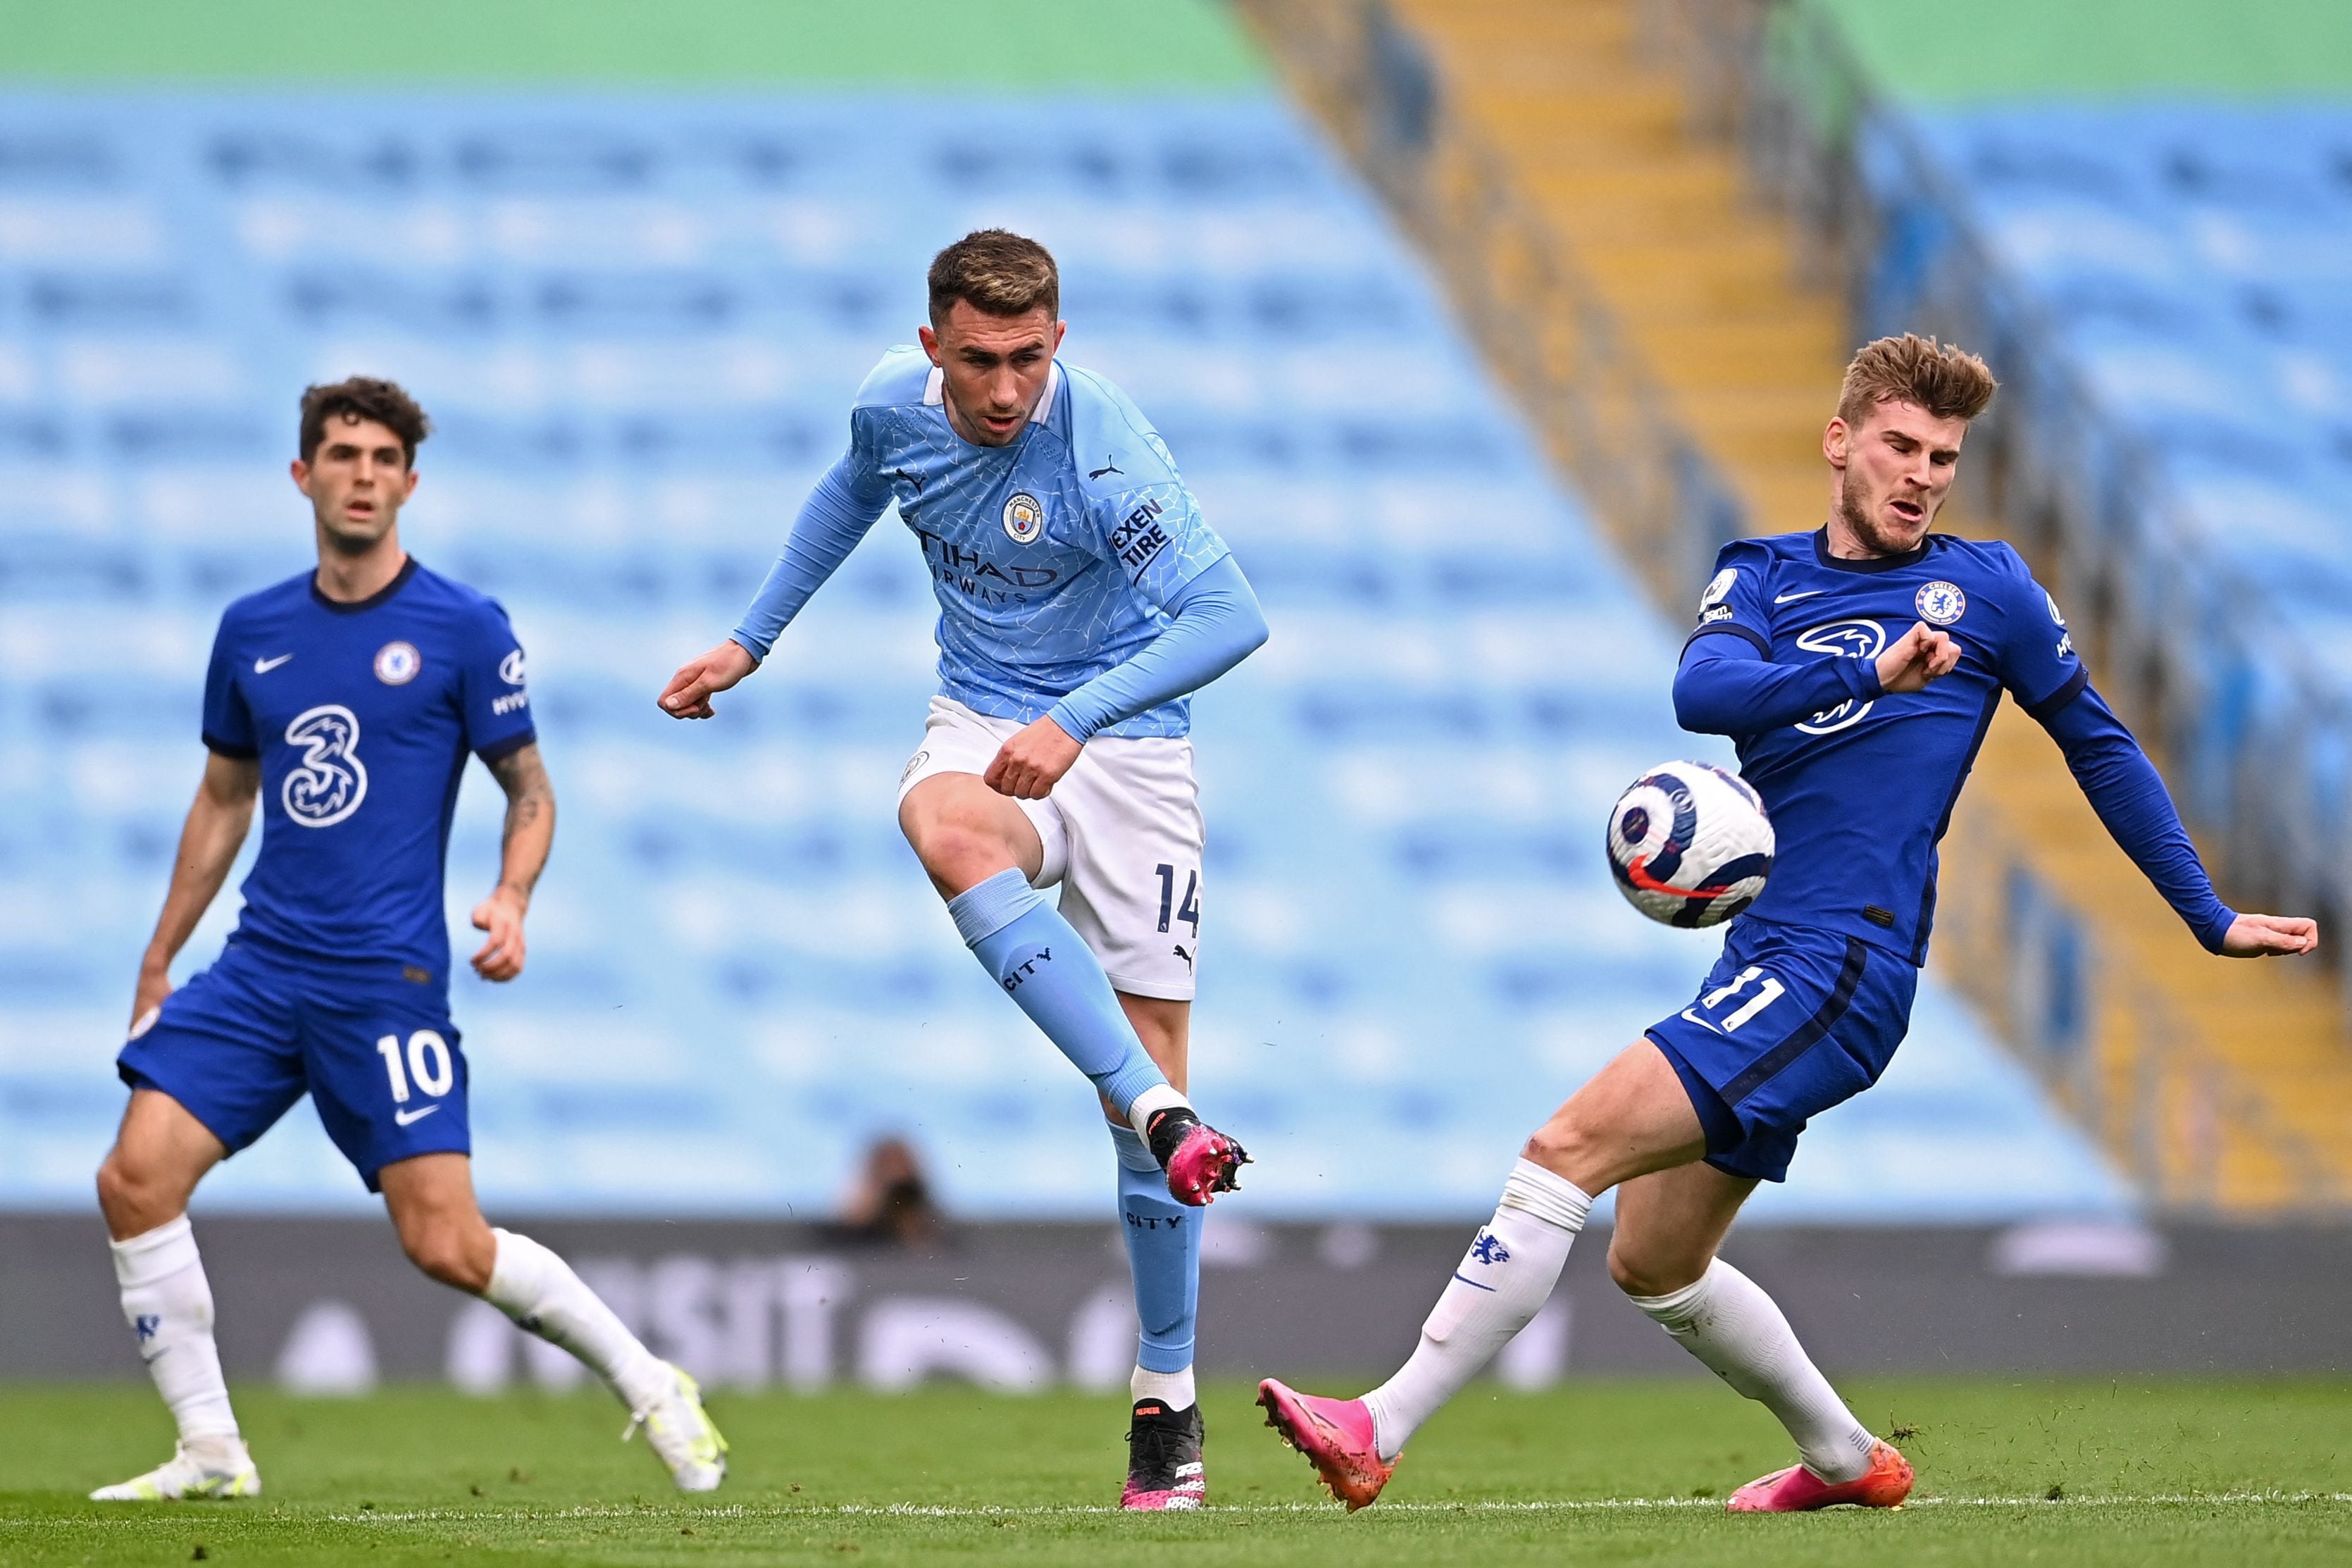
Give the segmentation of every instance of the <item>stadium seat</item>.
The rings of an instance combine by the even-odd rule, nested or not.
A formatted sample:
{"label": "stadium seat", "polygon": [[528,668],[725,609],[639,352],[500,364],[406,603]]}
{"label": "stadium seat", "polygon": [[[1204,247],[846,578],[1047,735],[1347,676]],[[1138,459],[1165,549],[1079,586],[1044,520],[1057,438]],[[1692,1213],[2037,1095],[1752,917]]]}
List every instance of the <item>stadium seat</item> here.
{"label": "stadium seat", "polygon": [[[1095,1214],[1108,1198],[1109,1155],[1088,1091],[972,966],[894,828],[892,792],[932,686],[931,601],[918,556],[887,517],[714,724],[675,725],[652,702],[675,664],[722,637],[768,567],[801,495],[841,447],[848,398],[884,345],[912,336],[930,250],[983,221],[1026,226],[1058,250],[1068,279],[1069,358],[1118,378],[1155,419],[1265,598],[1274,641],[1196,703],[1212,858],[1195,1087],[1260,1153],[1246,1198],[1263,1213],[1482,1213],[1533,1119],[1694,987],[1714,943],[1641,921],[1611,887],[1599,841],[1605,805],[1647,763],[1726,749],[1677,732],[1665,695],[1677,646],[1465,346],[1406,245],[1289,110],[1276,104],[814,99],[753,106],[632,100],[356,99],[324,123],[303,99],[60,99],[15,93],[0,109],[0,1203],[81,1204],[121,1102],[110,1060],[200,759],[198,704],[214,623],[228,598],[306,567],[309,516],[283,476],[300,386],[357,371],[403,378],[439,421],[404,530],[418,557],[499,595],[522,637],[562,826],[532,917],[530,972],[512,988],[457,980],[487,1198],[505,1210],[805,1212],[824,1203],[874,1134],[902,1131],[930,1150],[947,1202],[972,1213]],[[1766,1215],[1969,1218],[2126,1206],[2125,1188],[1964,1010],[1934,982],[1888,1086],[1823,1123]],[[206,1188],[207,1203],[278,1209],[352,1208],[367,1200],[301,1112]],[[447,894],[457,952],[496,858],[499,795],[478,772],[462,798]],[[218,949],[233,898],[189,944],[181,974]]]}

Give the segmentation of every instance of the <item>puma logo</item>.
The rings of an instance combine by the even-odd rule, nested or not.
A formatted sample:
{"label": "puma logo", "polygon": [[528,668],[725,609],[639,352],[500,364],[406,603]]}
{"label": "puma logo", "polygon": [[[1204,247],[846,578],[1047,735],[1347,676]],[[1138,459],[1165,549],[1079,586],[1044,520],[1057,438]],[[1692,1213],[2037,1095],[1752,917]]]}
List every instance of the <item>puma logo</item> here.
{"label": "puma logo", "polygon": [[1089,471],[1087,477],[1089,480],[1097,479],[1107,475],[1115,473],[1123,475],[1124,471],[1116,466],[1115,458],[1107,456],[1107,461],[1105,467]]}
{"label": "puma logo", "polygon": [[911,485],[919,498],[924,493],[924,479],[920,475],[906,469],[901,468],[893,471],[891,478],[904,480]]}
{"label": "puma logo", "polygon": [[1174,943],[1173,953],[1186,963],[1189,972],[1194,972],[1194,958],[1181,943]]}

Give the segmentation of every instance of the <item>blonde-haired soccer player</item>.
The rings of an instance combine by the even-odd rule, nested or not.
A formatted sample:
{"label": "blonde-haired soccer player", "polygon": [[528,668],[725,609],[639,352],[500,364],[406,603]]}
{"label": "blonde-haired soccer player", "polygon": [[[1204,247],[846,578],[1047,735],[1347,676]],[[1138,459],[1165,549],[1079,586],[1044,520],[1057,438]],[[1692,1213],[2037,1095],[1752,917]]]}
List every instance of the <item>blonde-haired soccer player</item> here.
{"label": "blonde-haired soccer player", "polygon": [[1438,1299],[1407,1364],[1360,1400],[1309,1397],[1269,1379],[1260,1391],[1270,1419],[1352,1509],[1374,1500],[1412,1434],[1532,1319],[1549,1295],[1594,1197],[1619,1189],[1610,1272],[1634,1303],[1741,1394],[1762,1402],[1789,1429],[1801,1462],[1738,1489],[1728,1506],[1762,1512],[1902,1502],[1914,1480],[1908,1462],[1862,1426],[1810,1360],[1769,1297],[1716,1252],[1758,1180],[1782,1181],[1806,1121],[1874,1083],[1903,1038],[1934,915],[1937,844],[2004,689],[2051,732],[2106,826],[2210,952],[2238,957],[2313,952],[2314,921],[2231,912],[2217,898],[2154,767],[2092,687],[2058,607],[2011,548],[1929,531],[1952,483],[1967,429],[1994,396],[1994,378],[1976,356],[1908,334],[1871,342],[1855,356],[1822,446],[1831,470],[1828,519],[1820,529],[1727,544],[1703,593],[1674,685],[1678,719],[1688,731],[1730,735],[1774,823],[1778,854],[1764,893],[1730,926],[1721,958],[1689,1006],[1659,1022],[1573,1095],[1528,1142],[1495,1211]]}

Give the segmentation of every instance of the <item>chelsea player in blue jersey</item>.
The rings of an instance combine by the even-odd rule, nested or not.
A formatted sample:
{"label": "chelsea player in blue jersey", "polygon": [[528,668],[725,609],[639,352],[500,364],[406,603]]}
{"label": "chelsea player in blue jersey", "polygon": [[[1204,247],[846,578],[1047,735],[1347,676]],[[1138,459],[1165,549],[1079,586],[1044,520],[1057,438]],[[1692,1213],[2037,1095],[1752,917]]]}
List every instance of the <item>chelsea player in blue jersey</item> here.
{"label": "chelsea player in blue jersey", "polygon": [[[385,1203],[406,1254],[431,1277],[492,1301],[524,1329],[572,1352],[611,1384],[682,1489],[709,1490],[724,1474],[724,1447],[687,1374],[651,1354],[552,1251],[483,1220],[470,1183],[467,1066],[447,1005],[450,951],[442,900],[446,838],[468,752],[482,758],[509,796],[499,882],[472,915],[488,938],[470,962],[483,979],[504,983],[523,971],[525,910],[552,841],[554,799],[535,743],[521,649],[498,604],[424,567],[401,548],[397,515],[415,488],[415,450],[430,427],[422,409],[393,383],[358,378],[305,392],[293,477],[314,510],[318,568],[234,602],[222,617],[206,677],[202,739],[210,752],[137,988],[131,1030],[118,1064],[131,1100],[97,1181],[127,1320],[180,1432],[174,1457],[156,1470],[91,1494],[101,1501],[254,1496],[260,1482],[230,1407],[213,1334],[213,1300],[185,1206],[207,1170],[255,1141],[308,1092],[330,1137]],[[167,969],[219,889],[245,838],[258,798],[265,826],[236,928],[215,963],[173,991]]]}
{"label": "chelsea player in blue jersey", "polygon": [[[779,562],[731,638],[679,670],[659,700],[677,718],[709,718],[710,698],[750,675],[806,601],[891,505],[921,546],[939,604],[940,693],[899,785],[899,822],[971,950],[1009,996],[1097,1087],[1109,1118],[1140,1326],[1124,1508],[1198,1508],[1206,1491],[1192,1367],[1202,1204],[1232,1186],[1244,1152],[1195,1116],[1185,1096],[1189,1009],[1201,940],[1202,822],[1192,775],[1187,698],[1260,645],[1267,631],[1249,584],[1179,477],[1169,451],[1132,402],[1098,374],[1059,363],[1058,274],[1043,246],[1001,230],[981,230],[945,248],[931,265],[922,347],[891,350],[856,394],[847,449],[802,508]],[[1059,883],[1058,906],[1037,890]]]}
{"label": "chelsea player in blue jersey", "polygon": [[1902,1039],[1933,921],[1937,841],[2004,690],[2049,731],[2105,826],[2210,952],[2237,957],[2312,952],[2314,921],[2232,912],[2216,896],[2156,771],[2091,685],[2057,606],[2011,547],[1929,532],[1954,478],[1965,433],[1996,390],[1981,360],[1909,334],[1867,344],[1851,364],[1822,447],[1833,472],[1830,517],[1819,531],[1736,542],[1721,551],[1674,682],[1677,715],[1687,730],[1731,736],[1776,828],[1777,857],[1764,892],[1730,927],[1721,957],[1691,1005],[1654,1026],[1573,1096],[1528,1143],[1496,1210],[1444,1289],[1406,1366],[1360,1401],[1305,1396],[1270,1379],[1260,1392],[1272,1421],[1352,1508],[1375,1499],[1412,1432],[1532,1319],[1549,1296],[1595,1194],[1619,1188],[1610,1272],[1632,1300],[1736,1390],[1766,1405],[1791,1433],[1801,1462],[1739,1488],[1728,1506],[1745,1512],[1901,1503],[1913,1483],[1908,1462],[1865,1429],[1811,1363],[1771,1300],[1715,1253],[1758,1180],[1782,1181],[1806,1121],[1872,1085]]}

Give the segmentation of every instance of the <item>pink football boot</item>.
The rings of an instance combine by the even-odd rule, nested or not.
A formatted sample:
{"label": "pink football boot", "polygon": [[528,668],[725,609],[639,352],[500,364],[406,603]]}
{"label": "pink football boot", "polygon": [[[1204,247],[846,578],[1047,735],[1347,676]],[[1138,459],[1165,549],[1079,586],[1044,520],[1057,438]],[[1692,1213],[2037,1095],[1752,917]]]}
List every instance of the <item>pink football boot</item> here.
{"label": "pink football boot", "polygon": [[1360,1400],[1340,1400],[1301,1394],[1275,1379],[1262,1381],[1257,1403],[1267,1412],[1267,1425],[1275,1428],[1287,1444],[1309,1458],[1326,1489],[1352,1512],[1374,1502],[1393,1473],[1396,1462],[1380,1458],[1371,1415]]}
{"label": "pink football boot", "polygon": [[1149,1120],[1146,1141],[1165,1173],[1171,1197],[1189,1206],[1206,1206],[1217,1194],[1238,1189],[1238,1167],[1253,1162],[1239,1142],[1202,1122],[1189,1108],[1178,1107],[1159,1111]]}
{"label": "pink football boot", "polygon": [[1895,1448],[1882,1441],[1874,1445],[1870,1468],[1863,1477],[1848,1482],[1830,1483],[1801,1465],[1769,1474],[1738,1489],[1726,1505],[1730,1511],[1755,1512],[1804,1511],[1841,1505],[1883,1508],[1900,1507],[1911,1491],[1916,1479],[1912,1466]]}

